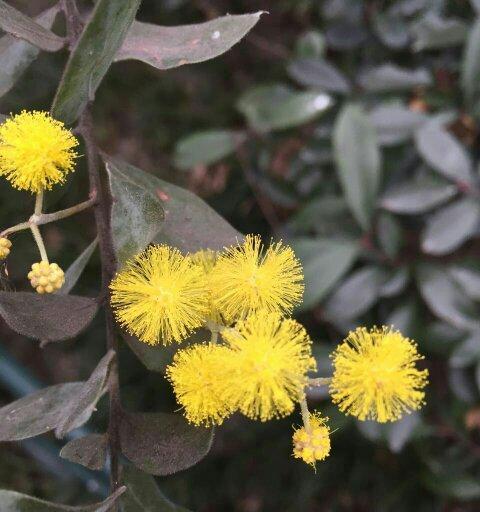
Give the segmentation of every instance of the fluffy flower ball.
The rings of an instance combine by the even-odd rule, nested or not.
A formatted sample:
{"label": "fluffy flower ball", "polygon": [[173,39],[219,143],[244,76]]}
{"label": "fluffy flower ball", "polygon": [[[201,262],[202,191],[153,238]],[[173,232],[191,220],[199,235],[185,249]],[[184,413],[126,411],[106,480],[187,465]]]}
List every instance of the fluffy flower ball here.
{"label": "fluffy flower ball", "polygon": [[387,327],[370,329],[359,328],[349,334],[347,338],[337,348],[332,355],[334,371],[330,387],[330,392],[334,403],[338,404],[340,410],[361,420],[375,420],[381,423],[400,419],[404,413],[419,409],[423,405],[425,394],[423,390],[427,383],[428,370],[417,370],[416,363],[423,358],[418,352],[415,344],[399,332]]}
{"label": "fluffy flower ball", "polygon": [[5,259],[7,258],[10,253],[10,251],[12,244],[10,240],[6,238],[1,237],[0,240],[0,260]]}
{"label": "fluffy flower ball", "polygon": [[252,312],[262,309],[272,312],[290,313],[295,305],[301,301],[304,287],[302,268],[292,249],[279,242],[271,245],[268,249],[264,249],[259,236],[248,235],[242,245],[229,248],[219,256],[211,276],[211,286],[213,299],[217,307],[227,322],[232,322],[238,319],[243,319]]}
{"label": "fluffy flower ball", "polygon": [[40,261],[42,262],[32,264],[31,270],[28,274],[28,278],[30,281],[31,285],[39,294],[52,293],[58,290],[63,286],[65,279],[63,270],[55,263],[49,263],[46,261]]}
{"label": "fluffy flower ball", "polygon": [[183,256],[177,249],[162,245],[156,245],[148,248],[128,262],[111,283],[111,301],[118,322],[143,342],[153,345],[160,343],[168,344],[174,341],[179,342],[186,338],[192,331],[204,324],[208,311],[208,291],[203,271],[188,257]]}
{"label": "fluffy flower ball", "polygon": [[331,446],[330,437],[330,429],[327,424],[328,418],[322,417],[320,413],[312,413],[309,418],[309,425],[296,429],[293,435],[293,454],[295,458],[301,459],[306,463],[314,466],[316,461],[324,460],[330,453]]}
{"label": "fluffy flower ball", "polygon": [[5,176],[15,188],[36,193],[44,189],[50,189],[55,183],[64,183],[66,175],[74,169],[74,161],[78,155],[73,149],[78,145],[78,141],[69,130],[65,128],[63,123],[54,119],[46,112],[33,111],[31,112],[23,111],[20,113],[7,119],[0,127],[0,175]]}

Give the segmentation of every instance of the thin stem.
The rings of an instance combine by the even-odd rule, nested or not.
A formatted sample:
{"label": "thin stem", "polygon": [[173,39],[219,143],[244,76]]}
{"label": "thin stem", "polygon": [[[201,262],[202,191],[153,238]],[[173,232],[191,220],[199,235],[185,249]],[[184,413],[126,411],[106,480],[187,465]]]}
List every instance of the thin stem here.
{"label": "thin stem", "polygon": [[305,397],[300,401],[301,414],[303,423],[307,432],[310,430],[310,412],[309,412],[307,403]]}
{"label": "thin stem", "polygon": [[36,197],[34,211],[34,215],[39,216],[42,214],[43,206],[44,190],[42,189],[37,193]]}
{"label": "thin stem", "polygon": [[41,257],[42,261],[46,261],[48,264],[48,258],[45,246],[43,240],[42,236],[38,227],[38,226],[32,224],[30,227],[31,230],[35,241],[38,247]]}
{"label": "thin stem", "polygon": [[211,330],[211,337],[210,341],[212,344],[216,344],[218,341],[218,331]]}
{"label": "thin stem", "polygon": [[5,237],[13,233],[30,228],[32,224],[28,221],[27,222],[23,222],[4,230],[0,233],[0,237]]}
{"label": "thin stem", "polygon": [[313,387],[328,386],[331,382],[332,378],[309,378],[308,381],[308,385],[309,387]]}

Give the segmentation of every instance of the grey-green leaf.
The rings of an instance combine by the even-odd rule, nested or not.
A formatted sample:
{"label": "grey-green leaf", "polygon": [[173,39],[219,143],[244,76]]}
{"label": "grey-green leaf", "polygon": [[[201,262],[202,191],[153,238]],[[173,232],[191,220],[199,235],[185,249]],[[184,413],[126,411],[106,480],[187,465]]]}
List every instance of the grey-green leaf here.
{"label": "grey-green leaf", "polygon": [[107,434],[94,434],[87,434],[86,436],[74,439],[65,444],[60,452],[60,456],[65,459],[93,470],[101,470],[105,467],[107,454]]}
{"label": "grey-green leaf", "polygon": [[70,266],[65,273],[65,282],[61,289],[57,293],[61,295],[69,294],[74,287],[78,281],[90,259],[97,246],[98,242],[96,237],[89,245],[77,258]]}
{"label": "grey-green leaf", "polygon": [[448,254],[456,249],[475,234],[480,222],[480,205],[478,201],[470,198],[466,198],[458,200],[434,213],[428,220],[421,237],[422,250],[427,253],[438,255]]}
{"label": "grey-green leaf", "polygon": [[257,23],[263,11],[241,15],[227,15],[204,23],[179,26],[168,27],[135,21],[132,25],[124,42],[117,54],[115,60],[137,59],[159,69],[168,69],[187,64],[202,62],[216,57],[224,53],[241,40]]}
{"label": "grey-green leaf", "polygon": [[189,512],[188,510],[171,502],[160,490],[155,481],[154,477],[143,472],[132,466],[125,466],[123,471],[124,481],[127,487],[127,491],[122,497],[121,502],[122,512]]}
{"label": "grey-green leaf", "polygon": [[86,381],[74,400],[67,404],[57,425],[55,431],[56,438],[62,438],[69,432],[87,421],[96,408],[96,404],[105,392],[110,368],[113,362],[115,355],[114,351],[110,350],[101,360],[87,381]]}
{"label": "grey-green leaf", "polygon": [[[15,84],[22,74],[37,57],[40,51],[37,47],[23,40],[17,38],[8,34],[0,38],[0,97],[7,93]],[[35,22],[39,25],[47,29],[51,28],[59,10],[59,6],[56,5],[43,12],[35,18]]]}
{"label": "grey-green leaf", "polygon": [[74,123],[88,102],[93,99],[96,91],[121,46],[134,19],[141,0],[98,0],[90,17],[68,61],[52,106],[52,116],[68,124]]}
{"label": "grey-green leaf", "polygon": [[190,192],[186,190],[166,182],[131,165],[104,155],[107,168],[111,180],[122,181],[126,187],[132,184],[155,195],[160,199],[165,213],[165,217],[160,230],[153,241],[159,243],[166,243],[174,246],[186,252],[193,252],[207,248],[214,250],[220,250],[227,246],[235,244],[242,239],[242,235],[239,233],[202,200]]}
{"label": "grey-green leaf", "polygon": [[360,246],[356,241],[350,240],[320,239],[305,239],[292,240],[291,242],[296,254],[301,260],[303,267],[305,279],[305,289],[303,302],[299,309],[307,309],[312,307],[322,300],[330,291],[333,287],[345,274],[353,264],[360,251]]}
{"label": "grey-green leaf", "polygon": [[41,49],[53,52],[60,50],[65,45],[65,40],[52,32],[39,23],[28,17],[2,0],[0,0],[0,28],[9,34],[19,39],[24,40]]}
{"label": "grey-green leaf", "polygon": [[186,422],[181,414],[155,413],[130,413],[125,411],[120,424],[121,452],[138,468],[147,473],[155,475],[169,475],[188,468],[196,464],[207,454],[210,449],[213,438],[213,429],[194,426]]}
{"label": "grey-green leaf", "polygon": [[391,451],[395,453],[400,453],[411,438],[415,430],[420,423],[421,419],[418,412],[412,412],[412,413],[405,415],[402,419],[387,425],[386,434],[387,443]]}
{"label": "grey-green leaf", "polygon": [[207,130],[192,134],[180,140],[175,147],[174,161],[176,166],[181,169],[189,169],[197,165],[209,165],[214,163],[234,152],[237,147],[245,140],[246,136],[243,132],[228,130]]}
{"label": "grey-green leaf", "polygon": [[290,128],[303,124],[314,119],[327,110],[333,103],[332,97],[324,93],[308,91],[304,92],[298,92],[286,86],[279,84],[274,84],[255,87],[244,93],[239,100],[237,106],[238,110],[246,117],[249,124],[252,128],[260,132],[265,132]]}
{"label": "grey-green leaf", "polygon": [[[40,340],[44,343],[61,341],[75,337],[83,331],[92,321],[98,309],[98,302],[92,298],[71,295],[63,296],[55,294],[51,295],[40,295],[36,293],[20,292],[0,292],[0,314],[10,328],[18,333],[28,337]],[[62,321],[58,322],[60,317]]]}
{"label": "grey-green leaf", "polygon": [[456,368],[461,368],[480,362],[480,332],[476,330],[463,341],[456,345],[450,356],[449,361],[450,366]]}
{"label": "grey-green leaf", "polygon": [[289,75],[301,85],[312,88],[346,94],[350,91],[350,84],[340,71],[331,64],[322,59],[310,58],[300,58],[291,62],[287,69]]}
{"label": "grey-green leaf", "polygon": [[480,272],[466,266],[459,265],[455,265],[449,269],[449,273],[453,278],[461,287],[466,295],[470,298],[475,301],[480,301]]}
{"label": "grey-green leaf", "polygon": [[418,130],[415,135],[415,140],[417,148],[424,161],[436,171],[448,178],[452,180],[468,183],[472,182],[472,164],[470,156],[462,145],[436,121],[431,121]]}
{"label": "grey-green leaf", "polygon": [[19,493],[7,490],[0,490],[0,508],[2,512],[106,512],[110,510],[113,505],[125,491],[126,487],[122,486],[106,499],[102,502],[89,505],[77,506],[70,506],[52,503]]}
{"label": "grey-green leaf", "polygon": [[463,56],[461,72],[461,83],[467,102],[471,105],[478,95],[480,85],[478,78],[480,75],[480,16],[475,22],[470,30]]}
{"label": "grey-green leaf", "polygon": [[381,159],[374,129],[361,107],[353,104],[347,104],[338,115],[333,132],[334,154],[341,184],[351,210],[361,227],[365,229],[369,228],[372,214],[375,207],[377,193],[379,188],[381,177]]}
{"label": "grey-green leaf", "polygon": [[468,26],[464,21],[454,18],[443,18],[437,13],[432,10],[427,13],[424,17],[412,25],[411,30],[414,39],[413,48],[418,51],[428,49],[435,49],[455,46],[463,44],[468,34]]}
{"label": "grey-green leaf", "polygon": [[361,87],[370,92],[383,92],[409,90],[418,86],[427,86],[431,84],[432,80],[431,76],[428,70],[421,68],[414,70],[406,69],[390,63],[366,70],[360,74],[358,81]]}

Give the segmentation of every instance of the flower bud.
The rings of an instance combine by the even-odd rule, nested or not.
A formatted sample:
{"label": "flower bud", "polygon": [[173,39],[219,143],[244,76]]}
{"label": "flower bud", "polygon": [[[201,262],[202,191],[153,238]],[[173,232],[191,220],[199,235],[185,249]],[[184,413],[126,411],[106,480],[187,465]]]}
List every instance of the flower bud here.
{"label": "flower bud", "polygon": [[10,253],[10,249],[12,245],[11,241],[6,238],[1,237],[0,240],[0,260],[6,259]]}
{"label": "flower bud", "polygon": [[63,270],[55,263],[49,263],[46,261],[40,261],[42,262],[32,264],[32,269],[28,274],[28,278],[30,281],[32,286],[39,294],[52,293],[58,290],[63,286],[65,279]]}

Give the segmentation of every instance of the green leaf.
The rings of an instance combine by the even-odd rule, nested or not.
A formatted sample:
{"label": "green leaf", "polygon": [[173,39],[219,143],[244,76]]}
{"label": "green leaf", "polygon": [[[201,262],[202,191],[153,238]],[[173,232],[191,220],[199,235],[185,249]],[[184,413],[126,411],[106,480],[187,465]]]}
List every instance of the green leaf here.
{"label": "green leaf", "polygon": [[86,436],[74,439],[65,444],[60,452],[60,456],[65,459],[93,470],[101,470],[105,467],[107,454],[107,448],[108,440],[106,434],[88,434]]}
{"label": "green leaf", "polygon": [[470,501],[480,497],[480,483],[473,477],[466,475],[456,475],[448,474],[444,476],[440,475],[428,475],[424,476],[423,481],[430,490],[436,494],[464,501]]}
{"label": "green leaf", "polygon": [[167,69],[189,64],[201,62],[212,59],[224,53],[237,43],[255,26],[264,11],[241,15],[227,15],[204,23],[169,27],[134,21],[124,42],[117,54],[115,60],[137,59],[159,69]]}
{"label": "green leaf", "polygon": [[395,213],[408,214],[417,214],[424,213],[444,203],[456,195],[458,191],[457,187],[435,176],[431,176],[425,173],[421,173],[412,179],[393,186],[386,192],[381,201],[381,206],[385,209]]}
{"label": "green leaf", "polygon": [[98,309],[98,304],[96,299],[72,295],[64,296],[55,294],[51,295],[40,295],[36,293],[20,292],[0,292],[0,314],[10,328],[18,333],[28,337],[41,340],[42,344],[61,341],[73,338],[80,334],[92,321]]}
{"label": "green leaf", "polygon": [[455,346],[455,347],[449,358],[449,365],[454,368],[462,368],[471,365],[480,361],[480,332],[476,331],[464,340]]}
{"label": "green leaf", "polygon": [[449,269],[449,273],[462,289],[467,296],[471,299],[475,301],[480,301],[480,272],[479,272],[466,266],[456,265]]}
{"label": "green leaf", "polygon": [[417,266],[416,272],[417,282],[421,295],[429,307],[435,315],[458,328],[471,330],[480,328],[479,309],[465,294],[454,279],[449,275],[445,268],[432,264],[422,264]]}
{"label": "green leaf", "polygon": [[416,428],[420,424],[421,420],[420,415],[416,412],[405,415],[403,418],[391,424],[387,424],[386,433],[387,444],[392,452],[396,453],[400,453],[405,446],[412,437]]}
{"label": "green leaf", "polygon": [[97,366],[74,399],[65,407],[61,418],[56,426],[55,432],[56,438],[62,438],[69,432],[85,422],[91,416],[95,409],[97,403],[106,390],[109,372],[115,356],[115,352],[111,349],[101,360]]}
{"label": "green leaf", "polygon": [[460,181],[468,183],[472,183],[472,164],[470,156],[462,145],[436,121],[431,121],[418,130],[415,135],[415,140],[417,149],[424,161],[436,171],[446,177],[455,181]]}
{"label": "green leaf", "polygon": [[29,496],[12,491],[6,490],[0,490],[0,508],[2,512],[105,512],[109,511],[114,504],[125,491],[126,487],[122,486],[106,499],[100,503],[80,506],[70,506],[51,503]]}
{"label": "green leaf", "polygon": [[378,217],[376,228],[377,230],[377,236],[379,244],[384,253],[391,258],[395,258],[398,254],[403,242],[402,229],[399,222],[393,215],[383,212]]}
{"label": "green leaf", "polygon": [[479,88],[479,83],[478,78],[480,74],[480,18],[477,19],[470,30],[463,56],[461,72],[461,83],[466,99],[467,103],[472,104],[478,94]]}
{"label": "green leaf", "polygon": [[213,429],[198,427],[188,424],[181,414],[155,413],[132,413],[124,411],[120,424],[121,449],[124,455],[139,469],[153,475],[168,475],[188,468],[196,464],[209,452],[213,438]]}
{"label": "green leaf", "polygon": [[334,154],[341,184],[351,210],[361,227],[368,229],[370,225],[371,216],[375,207],[376,198],[381,178],[381,159],[374,129],[364,111],[357,105],[347,104],[338,115],[333,132]]}
{"label": "green leaf", "polygon": [[399,15],[398,11],[392,12],[395,6],[393,6],[385,12],[378,12],[373,17],[373,27],[380,40],[387,46],[393,49],[399,49],[404,47],[408,44],[409,40],[408,28],[403,18]]}
{"label": "green leaf", "polygon": [[346,78],[333,65],[322,59],[312,58],[301,58],[291,62],[287,69],[289,75],[301,85],[306,87],[346,94],[350,91],[350,85]]}
{"label": "green leaf", "polygon": [[366,70],[360,76],[358,80],[360,86],[369,92],[383,92],[409,90],[419,86],[429,86],[432,81],[429,71],[423,68],[412,70],[407,69],[390,63]]}
{"label": "green leaf", "polygon": [[172,503],[159,489],[153,477],[130,466],[125,466],[123,471],[124,481],[127,486],[127,491],[123,496],[121,500],[122,512],[189,512],[188,510]]}
{"label": "green leaf", "polygon": [[177,167],[181,169],[189,169],[197,165],[208,165],[212,164],[234,152],[237,147],[244,142],[246,135],[242,132],[227,130],[209,130],[192,134],[180,140],[175,147],[175,153],[174,160]]}
{"label": "green leaf", "polygon": [[98,0],[90,17],[68,61],[61,81],[52,105],[52,116],[68,124],[74,123],[88,102],[93,99],[96,91],[124,40],[140,4],[140,0]]}
{"label": "green leaf", "polygon": [[[131,185],[149,192],[159,198],[165,212],[165,217],[153,242],[164,243],[177,247],[184,252],[193,252],[207,248],[214,250],[221,250],[225,247],[236,243],[242,239],[242,235],[235,230],[220,216],[202,200],[187,190],[168,183],[131,165],[104,155],[104,158],[111,181],[121,182],[127,191]],[[113,214],[115,217],[116,213],[114,202]],[[118,241],[114,240],[118,248]]]}
{"label": "green leaf", "polygon": [[480,218],[480,205],[478,201],[467,197],[468,198],[460,199],[437,211],[429,218],[422,234],[422,250],[427,253],[437,255],[441,255],[450,253],[459,247],[466,241],[470,239],[475,233],[479,224]]}
{"label": "green leaf", "polygon": [[238,110],[246,117],[249,124],[253,129],[262,132],[291,128],[309,122],[325,111],[332,105],[333,101],[329,95],[319,92],[298,92],[282,84],[274,84],[254,87],[243,94],[237,104]]}
{"label": "green leaf", "polygon": [[424,17],[412,25],[411,30],[414,38],[413,47],[416,51],[449,47],[463,44],[468,34],[468,27],[466,23],[459,19],[453,18],[441,18],[434,10],[428,12]]}
{"label": "green leaf", "polygon": [[0,0],[0,28],[9,34],[19,39],[22,39],[35,46],[46,51],[54,52],[60,50],[65,45],[65,40],[52,32],[43,26],[14,8],[2,0]]}
{"label": "green leaf", "polygon": [[96,237],[93,242],[86,248],[70,266],[65,273],[65,282],[61,289],[56,294],[63,295],[69,294],[72,289],[73,289],[84,270],[97,246],[98,242]]}
{"label": "green leaf", "polygon": [[403,292],[408,284],[409,280],[409,273],[407,267],[399,267],[390,270],[386,275],[386,278],[379,291],[379,295],[382,297],[392,297],[398,295]]}
{"label": "green leaf", "polygon": [[311,308],[324,298],[349,269],[353,264],[360,251],[359,244],[352,240],[316,239],[302,239],[291,240],[291,242],[296,254],[301,260],[303,267],[305,279],[305,289],[303,302],[300,307],[302,310]]}
{"label": "green leaf", "polygon": [[[7,34],[0,38],[0,96],[6,94],[15,84],[19,78],[28,67],[37,57],[40,51],[37,47],[30,44],[11,35]],[[35,18],[35,22],[39,25],[47,29],[51,28],[59,10],[58,4],[43,12]]]}
{"label": "green leaf", "polygon": [[310,30],[310,31],[303,33],[298,39],[295,46],[295,53],[301,58],[318,58],[323,56],[325,49],[325,40],[321,32],[317,30]]}

